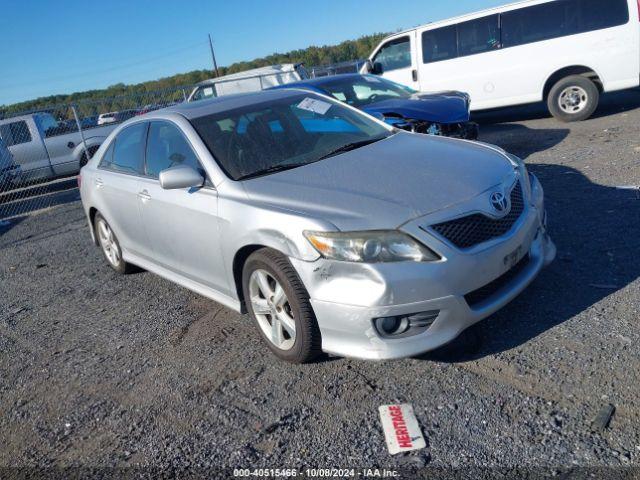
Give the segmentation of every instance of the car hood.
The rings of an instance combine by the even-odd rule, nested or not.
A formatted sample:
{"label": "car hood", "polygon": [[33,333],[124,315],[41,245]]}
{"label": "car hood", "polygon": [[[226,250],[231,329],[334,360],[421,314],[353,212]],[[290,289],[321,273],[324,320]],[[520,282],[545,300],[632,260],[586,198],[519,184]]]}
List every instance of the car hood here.
{"label": "car hood", "polygon": [[453,91],[425,94],[417,93],[406,99],[391,99],[378,102],[363,107],[364,111],[371,114],[381,114],[386,116],[390,114],[399,115],[407,119],[431,121],[441,123],[460,123],[469,121],[469,98],[465,93]]}
{"label": "car hood", "polygon": [[388,138],[358,149],[301,167],[242,182],[250,200],[330,222],[342,231],[385,229],[393,229],[415,218],[464,202],[503,182],[508,175],[515,175],[513,164],[499,150],[481,144],[425,135],[400,132]]}

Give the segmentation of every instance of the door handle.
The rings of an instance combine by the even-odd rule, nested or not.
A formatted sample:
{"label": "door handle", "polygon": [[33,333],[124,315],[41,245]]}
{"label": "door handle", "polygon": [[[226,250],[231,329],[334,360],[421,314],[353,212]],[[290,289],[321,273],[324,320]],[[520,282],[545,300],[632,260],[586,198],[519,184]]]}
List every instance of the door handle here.
{"label": "door handle", "polygon": [[102,188],[103,186],[104,185],[102,180],[98,178],[96,178],[95,180],[94,178],[94,183],[97,188]]}
{"label": "door handle", "polygon": [[138,196],[141,200],[146,201],[151,199],[151,197],[147,190],[146,189],[141,191],[138,194]]}
{"label": "door handle", "polygon": [[413,82],[418,81],[418,74],[416,69],[413,69],[412,72],[412,80],[415,81]]}

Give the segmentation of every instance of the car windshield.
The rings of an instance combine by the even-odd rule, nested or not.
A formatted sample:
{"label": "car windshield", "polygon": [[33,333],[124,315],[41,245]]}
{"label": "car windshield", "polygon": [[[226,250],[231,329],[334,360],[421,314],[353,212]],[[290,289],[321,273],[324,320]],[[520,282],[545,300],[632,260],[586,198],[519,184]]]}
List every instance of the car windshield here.
{"label": "car windshield", "polygon": [[391,130],[375,121],[337,102],[310,93],[287,96],[287,97],[196,118],[191,121],[194,127],[226,174],[234,180],[242,180],[308,164],[381,140],[393,134]]}
{"label": "car windshield", "polygon": [[416,91],[403,85],[372,75],[361,75],[356,77],[350,76],[342,78],[338,76],[317,85],[330,94],[330,95],[339,100],[355,107],[360,108],[373,103],[385,100],[411,97]]}

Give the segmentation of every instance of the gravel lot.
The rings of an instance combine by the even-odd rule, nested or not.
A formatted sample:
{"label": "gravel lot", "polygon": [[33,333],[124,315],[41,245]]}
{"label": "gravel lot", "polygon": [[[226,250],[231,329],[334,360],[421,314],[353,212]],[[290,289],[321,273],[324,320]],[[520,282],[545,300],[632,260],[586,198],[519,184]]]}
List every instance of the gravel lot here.
{"label": "gravel lot", "polygon": [[[313,365],[295,366],[278,362],[261,342],[251,320],[147,272],[118,277],[91,244],[80,204],[77,200],[0,228],[0,467],[155,467],[175,472],[189,468],[217,479],[225,475],[218,467],[384,467],[404,469],[402,478],[417,478],[405,469],[424,467],[431,476],[445,468],[496,467],[541,473],[535,468],[617,467],[600,472],[631,479],[640,474],[640,258],[640,193],[614,187],[640,184],[640,90],[608,96],[594,119],[567,126],[547,118],[539,107],[481,114],[482,140],[499,145],[525,159],[545,187],[551,234],[558,246],[558,258],[527,291],[506,308],[465,332],[454,344],[419,358],[376,363],[329,357]],[[378,417],[378,406],[393,402],[411,402],[428,443],[427,448],[410,456],[389,456]],[[606,430],[593,432],[592,422],[602,407],[611,404],[616,410]],[[490,469],[474,471],[477,479],[497,472]],[[19,470],[0,470],[0,477],[15,475]]]}

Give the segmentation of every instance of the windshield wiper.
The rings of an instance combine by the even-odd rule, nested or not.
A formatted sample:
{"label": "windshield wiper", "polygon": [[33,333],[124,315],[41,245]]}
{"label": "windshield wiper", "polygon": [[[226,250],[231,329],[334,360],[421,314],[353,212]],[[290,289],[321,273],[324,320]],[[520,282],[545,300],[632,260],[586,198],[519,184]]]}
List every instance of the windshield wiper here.
{"label": "windshield wiper", "polygon": [[381,137],[353,142],[344,145],[320,157],[319,160],[321,160],[343,153],[357,149],[384,139],[389,137],[385,136],[386,137]]}
{"label": "windshield wiper", "polygon": [[247,174],[241,176],[236,179],[238,180],[244,180],[261,176],[273,173],[284,171],[303,166],[308,164],[306,163],[295,163],[291,164],[279,164],[271,166],[265,169],[260,170]]}

